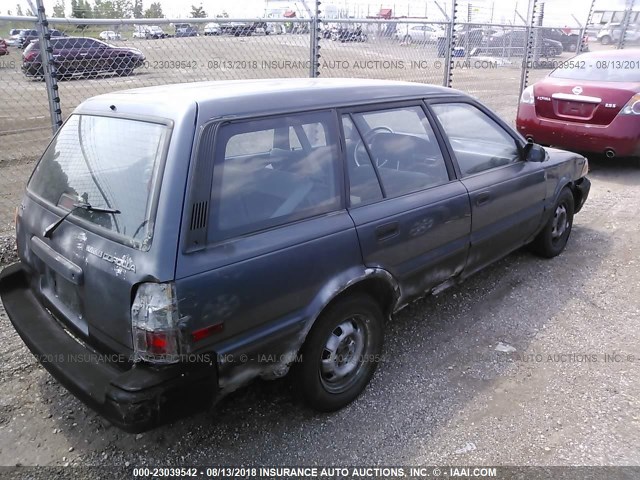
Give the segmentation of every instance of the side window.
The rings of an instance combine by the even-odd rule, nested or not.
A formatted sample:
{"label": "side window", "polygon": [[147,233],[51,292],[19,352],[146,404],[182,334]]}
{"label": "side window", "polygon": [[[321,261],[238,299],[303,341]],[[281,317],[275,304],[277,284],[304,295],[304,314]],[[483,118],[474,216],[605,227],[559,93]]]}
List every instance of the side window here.
{"label": "side window", "polygon": [[[353,118],[356,126],[363,139],[382,184],[383,194],[386,198],[399,196],[448,182],[449,178],[444,159],[434,133],[422,108],[418,106],[405,107],[353,114]],[[362,150],[355,149],[356,158]]]}
{"label": "side window", "polygon": [[[221,126],[216,136],[212,201],[209,238],[217,241],[254,232],[336,210],[340,207],[340,187],[341,169],[337,138],[332,114],[321,112],[226,124]],[[281,144],[282,134],[286,135],[292,129],[299,137],[300,149],[277,148]],[[304,125],[317,125],[324,133],[324,146],[307,136]]]}
{"label": "side window", "polygon": [[350,189],[350,205],[353,206],[368,204],[382,199],[383,197],[378,178],[366,149],[353,123],[348,115],[343,115],[342,120],[345,139],[346,151],[346,157]]}
{"label": "side window", "polygon": [[515,139],[486,114],[473,105],[462,103],[433,104],[433,110],[441,123],[450,142],[463,176],[475,174],[494,168],[517,162],[520,158],[519,151]]}

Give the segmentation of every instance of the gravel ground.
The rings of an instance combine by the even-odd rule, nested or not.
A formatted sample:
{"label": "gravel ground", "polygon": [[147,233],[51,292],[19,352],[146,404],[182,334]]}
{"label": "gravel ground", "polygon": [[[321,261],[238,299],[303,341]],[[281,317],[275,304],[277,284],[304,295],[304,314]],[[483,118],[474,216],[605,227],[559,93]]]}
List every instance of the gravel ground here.
{"label": "gravel ground", "polygon": [[0,308],[0,465],[84,465],[285,464],[364,465],[368,464],[603,465],[639,465],[638,429],[640,425],[640,311],[639,236],[640,168],[622,161],[592,161],[592,193],[583,211],[577,217],[567,250],[555,260],[542,260],[523,250],[513,254],[461,285],[409,306],[393,318],[386,332],[385,359],[365,393],[349,407],[333,414],[315,414],[299,404],[288,381],[259,382],[233,394],[212,410],[141,435],[126,434],[111,426],[69,394],[35,362]]}

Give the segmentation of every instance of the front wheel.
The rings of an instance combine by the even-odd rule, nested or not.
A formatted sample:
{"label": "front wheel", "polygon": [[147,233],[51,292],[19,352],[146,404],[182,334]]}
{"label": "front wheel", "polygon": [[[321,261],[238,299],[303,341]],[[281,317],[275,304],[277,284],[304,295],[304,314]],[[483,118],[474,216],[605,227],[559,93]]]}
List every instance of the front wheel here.
{"label": "front wheel", "polygon": [[534,252],[542,257],[551,258],[557,256],[564,250],[571,232],[573,221],[575,200],[571,191],[567,186],[561,191],[554,207],[553,214],[531,245]]}
{"label": "front wheel", "polygon": [[309,334],[301,351],[302,361],[296,365],[294,372],[296,384],[300,386],[302,395],[306,403],[314,409],[326,412],[338,410],[353,401],[364,389],[374,374],[382,351],[384,318],[379,305],[368,295],[359,294],[339,300],[328,308],[319,318]]}
{"label": "front wheel", "polygon": [[611,43],[612,39],[609,35],[605,35],[600,39],[600,43],[603,45],[608,45]]}

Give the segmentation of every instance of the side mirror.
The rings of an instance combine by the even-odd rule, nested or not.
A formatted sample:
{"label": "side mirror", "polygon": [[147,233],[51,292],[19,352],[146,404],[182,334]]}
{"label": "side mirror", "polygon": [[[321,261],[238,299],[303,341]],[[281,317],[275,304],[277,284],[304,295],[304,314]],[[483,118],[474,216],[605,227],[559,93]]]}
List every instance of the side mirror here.
{"label": "side mirror", "polygon": [[543,147],[539,145],[532,142],[528,142],[523,149],[523,160],[530,162],[541,162],[545,161],[547,156],[546,152]]}

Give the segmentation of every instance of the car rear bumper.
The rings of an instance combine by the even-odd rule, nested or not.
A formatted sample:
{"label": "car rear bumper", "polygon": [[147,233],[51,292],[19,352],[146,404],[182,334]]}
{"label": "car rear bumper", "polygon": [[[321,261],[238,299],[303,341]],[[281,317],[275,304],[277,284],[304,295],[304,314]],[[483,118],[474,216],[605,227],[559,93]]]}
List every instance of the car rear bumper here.
{"label": "car rear bumper", "polygon": [[534,142],[546,145],[550,145],[574,151],[585,152],[604,153],[609,150],[613,151],[615,156],[632,157],[640,157],[640,118],[632,116],[618,116],[608,125],[598,125],[543,118],[538,117],[533,106],[520,104],[516,121],[516,129],[525,137],[532,138]]}
{"label": "car rear bumper", "polygon": [[0,296],[10,319],[19,335],[41,364],[65,387],[89,406],[123,430],[134,433],[141,432],[210,405],[217,392],[217,378],[215,362],[179,364],[158,368],[143,364],[130,364],[129,359],[119,355],[102,354],[74,337],[41,305],[33,291],[29,287],[28,274],[19,262],[4,269],[0,274]]}

